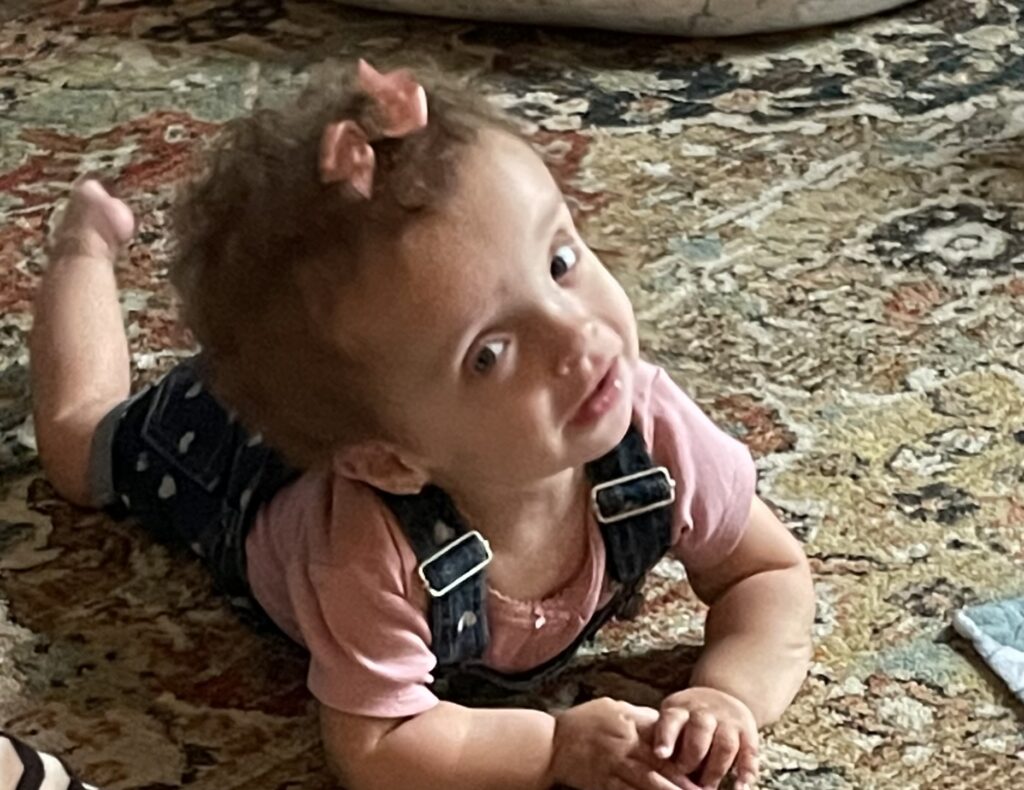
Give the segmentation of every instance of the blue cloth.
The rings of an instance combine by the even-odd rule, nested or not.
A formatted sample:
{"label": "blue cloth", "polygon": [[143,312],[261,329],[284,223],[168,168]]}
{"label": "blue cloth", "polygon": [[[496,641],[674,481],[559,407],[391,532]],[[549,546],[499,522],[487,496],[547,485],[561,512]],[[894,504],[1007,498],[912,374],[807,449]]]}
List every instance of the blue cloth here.
{"label": "blue cloth", "polygon": [[102,421],[93,440],[90,479],[95,498],[116,516],[132,516],[161,541],[185,545],[204,560],[221,590],[240,606],[260,612],[249,592],[245,554],[245,538],[259,507],[299,474],[256,436],[247,432],[203,385],[201,357],[193,357],[178,364],[163,379],[116,407]]}
{"label": "blue cloth", "polygon": [[1024,703],[1024,597],[1000,600],[962,609],[955,613],[953,620],[954,627],[961,635],[970,640],[978,653],[994,671],[1004,680],[1015,695]]}

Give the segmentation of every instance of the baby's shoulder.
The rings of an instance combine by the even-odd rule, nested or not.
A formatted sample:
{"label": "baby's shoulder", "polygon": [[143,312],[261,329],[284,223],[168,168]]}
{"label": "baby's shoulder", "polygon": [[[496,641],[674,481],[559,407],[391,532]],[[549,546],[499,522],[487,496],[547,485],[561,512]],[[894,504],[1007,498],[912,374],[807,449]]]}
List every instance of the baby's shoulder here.
{"label": "baby's shoulder", "polygon": [[656,434],[673,433],[683,427],[688,413],[693,405],[689,398],[662,367],[640,359],[635,369],[633,388],[633,423],[641,432],[649,447],[654,446]]}
{"label": "baby's shoulder", "polygon": [[385,565],[401,570],[407,566],[412,553],[393,515],[380,496],[372,487],[327,469],[306,471],[294,482],[275,496],[262,515],[262,530],[266,538],[270,537],[279,555],[291,555],[291,561],[303,564],[340,567]]}
{"label": "baby's shoulder", "polygon": [[656,365],[642,361],[638,364],[634,392],[633,423],[642,433],[649,449],[657,462],[668,465],[688,459],[704,462],[716,456],[723,456],[731,460],[741,448],[733,437],[724,431],[674,379],[667,371]]}

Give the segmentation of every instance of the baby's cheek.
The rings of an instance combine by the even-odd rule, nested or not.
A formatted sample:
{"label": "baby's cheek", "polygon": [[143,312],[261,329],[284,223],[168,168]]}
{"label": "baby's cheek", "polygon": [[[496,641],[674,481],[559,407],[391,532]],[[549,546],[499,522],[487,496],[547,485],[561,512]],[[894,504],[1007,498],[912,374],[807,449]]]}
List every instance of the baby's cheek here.
{"label": "baby's cheek", "polygon": [[521,399],[516,408],[508,409],[500,419],[501,446],[517,456],[517,461],[524,460],[523,456],[537,455],[544,452],[557,416],[556,406],[551,398],[526,397]]}
{"label": "baby's cheek", "polygon": [[637,326],[635,318],[630,305],[627,300],[627,305],[628,311],[620,329],[620,334],[623,340],[624,352],[631,361],[635,361],[639,356],[639,343]]}
{"label": "baby's cheek", "polygon": [[613,308],[615,316],[615,321],[624,337],[635,339],[637,334],[635,316],[631,300],[626,292],[616,280],[614,286]]}

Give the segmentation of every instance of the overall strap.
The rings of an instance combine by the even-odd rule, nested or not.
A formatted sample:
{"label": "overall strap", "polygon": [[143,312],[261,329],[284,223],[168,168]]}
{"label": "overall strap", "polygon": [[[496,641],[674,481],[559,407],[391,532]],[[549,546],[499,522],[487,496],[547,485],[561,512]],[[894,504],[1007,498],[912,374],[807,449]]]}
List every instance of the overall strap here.
{"label": "overall strap", "polygon": [[[419,562],[418,573],[431,598],[430,613],[432,648],[440,667],[464,664],[480,660],[488,644],[485,569],[493,557],[487,541],[477,530],[470,530],[447,494],[439,487],[429,486],[418,494],[402,496],[379,492],[406,534]],[[664,467],[653,467],[640,431],[631,427],[621,442],[606,455],[588,464],[585,471],[592,485],[591,504],[605,544],[607,573],[623,586],[600,622],[619,612],[635,594],[646,573],[667,551],[671,536],[671,512],[667,508],[675,499],[675,482]]]}
{"label": "overall strap", "polygon": [[591,505],[600,527],[606,550],[606,573],[621,585],[606,606],[596,611],[577,638],[562,652],[539,666],[517,673],[502,673],[479,664],[450,668],[456,672],[440,672],[439,677],[457,681],[460,677],[474,677],[505,690],[516,692],[536,687],[537,683],[560,672],[573,658],[582,645],[592,640],[603,625],[613,618],[630,619],[638,613],[643,601],[642,586],[648,570],[662,558],[671,543],[672,511],[667,507],[675,501],[675,482],[666,468],[653,466],[641,433],[632,426],[619,445],[605,456],[587,465],[587,474],[592,484]]}
{"label": "overall strap", "polygon": [[432,650],[441,666],[456,664],[481,657],[488,645],[485,568],[493,556],[488,543],[478,531],[468,529],[449,496],[437,486],[427,486],[419,494],[402,496],[379,492],[383,500],[393,512],[410,542],[419,563],[418,574],[430,597],[430,625],[432,637]]}
{"label": "overall strap", "polygon": [[605,544],[607,570],[612,579],[628,587],[640,582],[648,570],[661,559],[669,547],[671,538],[672,514],[668,507],[675,501],[675,482],[666,467],[654,467],[640,431],[631,425],[621,442],[610,452],[585,466],[592,487],[591,505]]}

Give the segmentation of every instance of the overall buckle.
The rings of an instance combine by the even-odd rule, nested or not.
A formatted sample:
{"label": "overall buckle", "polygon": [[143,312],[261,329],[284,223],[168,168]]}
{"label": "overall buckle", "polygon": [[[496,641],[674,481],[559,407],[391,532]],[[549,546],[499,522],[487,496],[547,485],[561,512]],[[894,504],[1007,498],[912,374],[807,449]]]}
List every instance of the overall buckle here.
{"label": "overall buckle", "polygon": [[[601,524],[611,524],[667,506],[673,503],[676,497],[676,483],[666,467],[662,466],[652,468],[594,485],[591,491],[591,507],[597,521]],[[662,475],[668,488],[667,496],[655,502],[641,505],[617,514],[607,515],[602,511],[599,495],[602,491],[652,476]]]}
{"label": "overall buckle", "polygon": [[[419,564],[417,572],[429,595],[434,598],[442,597],[485,568],[493,560],[493,553],[487,540],[476,529],[466,533],[443,547]],[[441,589],[437,589],[433,587],[426,574],[426,568],[464,543],[474,539],[482,545],[484,552],[484,558],[478,563]]]}

